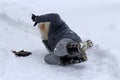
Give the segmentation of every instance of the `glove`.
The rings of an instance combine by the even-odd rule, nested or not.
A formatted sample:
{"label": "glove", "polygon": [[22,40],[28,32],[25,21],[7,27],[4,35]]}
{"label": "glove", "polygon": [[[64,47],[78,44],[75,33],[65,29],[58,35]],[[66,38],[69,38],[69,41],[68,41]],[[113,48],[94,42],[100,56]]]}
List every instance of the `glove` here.
{"label": "glove", "polygon": [[79,43],[76,43],[72,42],[68,43],[66,47],[68,52],[70,53],[71,52],[78,51],[76,52],[85,51],[87,50],[93,46],[93,44],[91,40],[86,40],[88,41],[83,41]]}
{"label": "glove", "polygon": [[35,21],[34,26],[38,25],[37,24],[36,19],[36,15],[32,14],[32,17],[31,18],[34,23]]}
{"label": "glove", "polygon": [[88,41],[84,41],[79,43],[80,45],[81,46],[78,48],[80,52],[81,50],[86,51],[93,46],[93,42],[90,40],[86,40]]}
{"label": "glove", "polygon": [[31,54],[33,53],[26,51],[22,50],[17,52],[16,51],[12,51],[16,56],[21,57],[25,57],[30,55]]}
{"label": "glove", "polygon": [[70,53],[75,52],[79,52],[80,44],[79,43],[69,42],[66,47],[69,54]]}
{"label": "glove", "polygon": [[61,65],[67,65],[79,63],[87,61],[87,57],[86,54],[82,54],[82,55],[74,57],[72,57],[68,55],[61,57],[60,56]]}
{"label": "glove", "polygon": [[32,14],[32,17],[31,18],[34,23],[36,19],[35,20],[36,16],[37,15]]}

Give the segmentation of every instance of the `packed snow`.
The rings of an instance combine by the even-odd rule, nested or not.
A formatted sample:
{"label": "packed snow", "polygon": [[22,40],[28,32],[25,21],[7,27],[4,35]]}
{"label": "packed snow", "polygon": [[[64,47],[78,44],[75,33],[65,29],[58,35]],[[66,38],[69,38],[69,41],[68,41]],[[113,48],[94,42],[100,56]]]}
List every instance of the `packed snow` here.
{"label": "packed snow", "polygon": [[[58,0],[9,0],[11,1],[5,0],[0,0],[0,80],[120,80],[120,41],[120,6],[120,1],[118,0],[83,0],[72,0]],[[67,66],[50,65],[44,62],[44,57],[48,52],[41,41],[40,35],[37,27],[33,27],[33,23],[31,20],[31,14],[33,13],[39,15],[49,13],[59,13],[62,18],[69,26],[72,30],[76,32],[83,40],[91,39],[93,41],[94,45],[92,48],[87,51],[88,61],[83,63]],[[33,54],[29,56],[25,57],[17,57],[10,51],[13,50],[19,51],[23,49],[24,50],[31,51]]]}

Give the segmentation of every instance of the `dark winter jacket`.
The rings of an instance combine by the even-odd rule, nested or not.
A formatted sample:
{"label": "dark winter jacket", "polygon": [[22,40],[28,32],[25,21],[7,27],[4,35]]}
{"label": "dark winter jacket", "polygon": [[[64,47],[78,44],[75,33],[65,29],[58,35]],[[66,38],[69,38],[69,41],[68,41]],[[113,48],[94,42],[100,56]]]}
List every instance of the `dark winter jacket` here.
{"label": "dark winter jacket", "polygon": [[59,41],[62,39],[67,38],[69,38],[75,41],[76,42],[81,42],[81,40],[79,36],[69,28],[67,24],[61,19],[59,15],[54,13],[49,13],[51,14],[47,14],[39,16],[36,17],[36,21],[37,23],[44,22],[50,22],[50,26],[48,36],[48,40],[43,40],[43,42],[49,51],[52,52],[54,51],[54,49]]}

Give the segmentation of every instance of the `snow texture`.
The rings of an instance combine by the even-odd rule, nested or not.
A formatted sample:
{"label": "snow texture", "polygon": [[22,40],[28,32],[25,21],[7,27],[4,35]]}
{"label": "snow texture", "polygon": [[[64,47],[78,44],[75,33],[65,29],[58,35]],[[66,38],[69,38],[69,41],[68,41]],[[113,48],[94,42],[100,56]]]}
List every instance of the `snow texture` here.
{"label": "snow texture", "polygon": [[[61,1],[55,0],[9,0],[11,1],[5,0],[0,0],[0,80],[120,80],[120,41],[120,35],[119,37],[120,31],[120,1],[118,0],[83,0],[78,0],[74,1],[66,0],[59,0]],[[94,47],[90,49],[87,51],[88,61],[80,64],[78,64],[67,66],[50,65],[44,62],[44,56],[48,53],[46,49],[42,43],[40,37],[37,27],[33,27],[33,24],[30,18],[32,13],[40,15],[40,14],[51,13],[54,12],[60,14],[64,21],[69,25],[71,29],[75,31],[83,40],[90,39],[94,42]],[[23,49],[27,50],[32,52],[33,54],[27,57],[16,57],[10,50],[14,50],[18,51]]]}

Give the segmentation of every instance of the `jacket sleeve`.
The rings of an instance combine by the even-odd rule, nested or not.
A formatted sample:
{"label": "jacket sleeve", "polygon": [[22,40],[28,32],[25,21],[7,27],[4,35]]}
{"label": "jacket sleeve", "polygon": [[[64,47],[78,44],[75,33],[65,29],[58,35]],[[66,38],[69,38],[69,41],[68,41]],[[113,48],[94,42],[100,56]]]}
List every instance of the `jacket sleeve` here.
{"label": "jacket sleeve", "polygon": [[60,22],[60,16],[59,15],[55,13],[50,13],[52,14],[47,14],[39,16],[36,16],[36,21],[37,23],[44,22],[51,22],[55,23]]}

